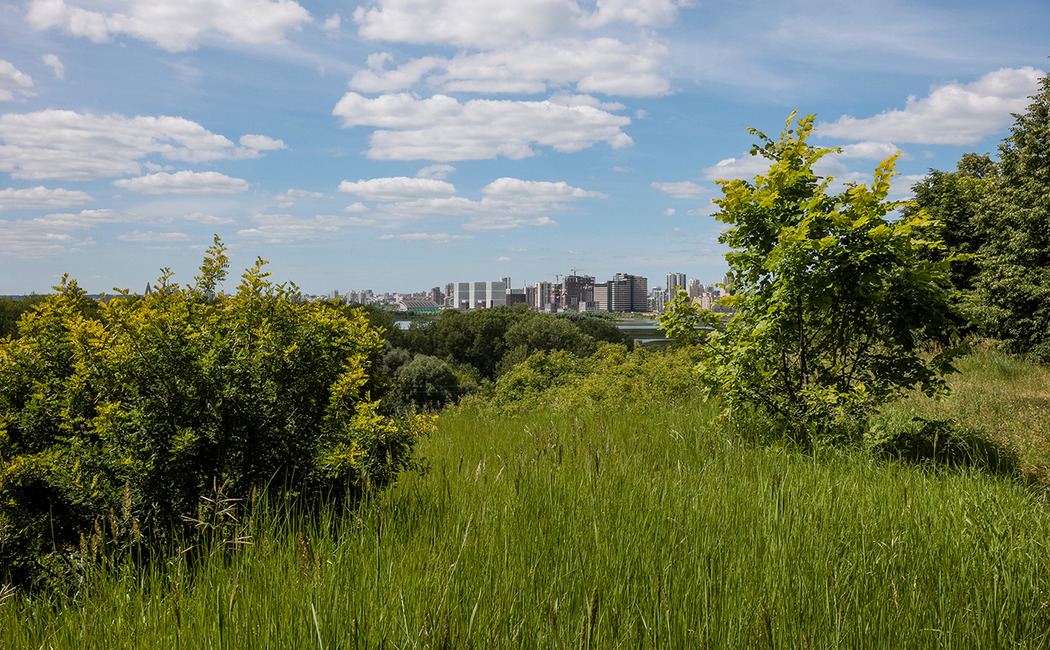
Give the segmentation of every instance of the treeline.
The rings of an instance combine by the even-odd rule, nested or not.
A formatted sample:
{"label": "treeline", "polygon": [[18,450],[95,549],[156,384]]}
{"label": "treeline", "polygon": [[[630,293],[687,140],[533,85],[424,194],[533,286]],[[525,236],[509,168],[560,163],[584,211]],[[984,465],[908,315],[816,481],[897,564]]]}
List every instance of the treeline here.
{"label": "treeline", "polygon": [[371,305],[363,310],[373,324],[383,328],[387,342],[379,373],[391,379],[390,389],[383,402],[392,411],[437,409],[494,381],[537,352],[563,351],[580,358],[590,357],[602,344],[611,343],[632,347],[632,339],[621,331],[609,314],[565,313],[556,315],[536,313],[523,306],[505,307],[465,311],[444,311],[431,318],[413,320],[407,330],[398,327],[396,314]]}
{"label": "treeline", "polygon": [[930,174],[913,187],[916,202],[904,210],[905,217],[923,210],[937,221],[923,234],[941,245],[930,254],[935,261],[954,255],[962,257],[952,265],[951,279],[964,304],[963,314],[974,318],[974,329],[1001,341],[1006,349],[1044,362],[1050,360],[1050,77],[1043,77],[1039,94],[1035,94],[1025,113],[1017,115],[1009,136],[1000,144],[998,162],[986,154],[965,153],[953,171],[930,170]]}

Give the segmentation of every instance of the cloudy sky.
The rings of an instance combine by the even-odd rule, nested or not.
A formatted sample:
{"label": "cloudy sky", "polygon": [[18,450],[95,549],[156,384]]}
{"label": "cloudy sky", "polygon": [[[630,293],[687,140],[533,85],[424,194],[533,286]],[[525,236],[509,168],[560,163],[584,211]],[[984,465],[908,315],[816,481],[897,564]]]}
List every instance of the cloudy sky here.
{"label": "cloudy sky", "polygon": [[618,271],[649,276],[655,286],[672,270],[713,283],[725,270],[712,208],[716,178],[750,177],[763,167],[749,157],[749,125],[776,135],[791,111],[818,115],[818,144],[843,148],[823,168],[841,182],[867,180],[880,159],[901,149],[895,194],[902,197],[929,168],[950,169],[965,151],[994,152],[1050,64],[1050,4],[1042,0],[850,0],[364,0],[0,0],[0,295],[47,291],[66,272],[91,292],[142,288],[166,266],[189,282],[215,232],[230,246],[235,275],[261,255],[278,281],[293,281],[310,294],[337,290],[417,291],[451,282],[511,279],[517,287],[577,270],[604,280]]}

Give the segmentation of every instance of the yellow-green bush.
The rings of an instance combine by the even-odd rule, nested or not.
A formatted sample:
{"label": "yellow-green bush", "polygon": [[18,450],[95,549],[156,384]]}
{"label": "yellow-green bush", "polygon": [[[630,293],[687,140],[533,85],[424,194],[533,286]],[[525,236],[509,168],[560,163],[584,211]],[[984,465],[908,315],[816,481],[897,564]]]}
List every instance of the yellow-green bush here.
{"label": "yellow-green bush", "polygon": [[89,299],[74,281],[65,280],[53,295],[21,319],[19,338],[0,343],[0,566],[7,566],[10,580],[40,579],[42,567],[74,565],[81,539],[114,512],[128,509],[146,543],[162,544],[196,513],[200,500],[219,485],[226,498],[243,499],[265,485],[296,491],[351,491],[388,484],[411,463],[413,442],[430,427],[427,420],[404,421],[383,416],[373,395],[381,381],[374,368],[383,347],[380,335],[359,312],[347,314],[332,304],[301,302],[294,287],[269,283],[261,260],[245,273],[234,295],[213,295],[229,263],[217,238],[192,288],[169,283],[170,272],[161,277],[158,289],[143,298],[124,293],[100,304]]}

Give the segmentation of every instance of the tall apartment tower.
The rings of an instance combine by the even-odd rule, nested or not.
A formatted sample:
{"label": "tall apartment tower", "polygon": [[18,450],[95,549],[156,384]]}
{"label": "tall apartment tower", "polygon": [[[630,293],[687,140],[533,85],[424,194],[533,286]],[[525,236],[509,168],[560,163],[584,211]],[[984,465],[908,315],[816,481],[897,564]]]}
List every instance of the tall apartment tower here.
{"label": "tall apartment tower", "polygon": [[686,275],[683,273],[668,273],[666,279],[666,283],[665,287],[666,293],[669,299],[674,296],[679,288],[686,289]]}
{"label": "tall apartment tower", "polygon": [[691,278],[689,281],[686,289],[690,300],[695,300],[700,297],[704,290],[703,284],[696,278]]}
{"label": "tall apartment tower", "polygon": [[535,284],[535,289],[534,302],[528,303],[537,311],[549,311],[555,309],[554,303],[555,297],[554,285],[550,282],[542,281]]}

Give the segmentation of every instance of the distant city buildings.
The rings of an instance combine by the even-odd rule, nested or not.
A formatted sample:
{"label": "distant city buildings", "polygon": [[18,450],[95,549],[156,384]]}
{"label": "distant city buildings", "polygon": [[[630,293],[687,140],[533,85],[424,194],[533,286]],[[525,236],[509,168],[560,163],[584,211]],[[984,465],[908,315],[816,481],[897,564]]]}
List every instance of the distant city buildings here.
{"label": "distant city buildings", "polygon": [[[506,276],[495,282],[483,281],[451,283],[425,291],[412,293],[376,294],[371,289],[346,291],[342,297],[343,303],[390,305],[402,310],[417,311],[433,311],[439,309],[470,310],[522,304],[533,310],[542,312],[581,311],[633,312],[661,314],[680,288],[684,290],[695,305],[715,311],[725,311],[718,301],[727,294],[728,277],[722,277],[722,286],[702,284],[697,278],[687,278],[684,273],[667,273],[665,287],[656,286],[649,290],[647,278],[626,273],[617,273],[608,281],[596,282],[594,276],[577,274],[578,268],[570,275],[557,275],[557,282],[542,281],[519,288],[511,288],[511,278]],[[334,289],[325,298],[338,301],[340,294]],[[309,300],[317,297],[305,296]]]}

